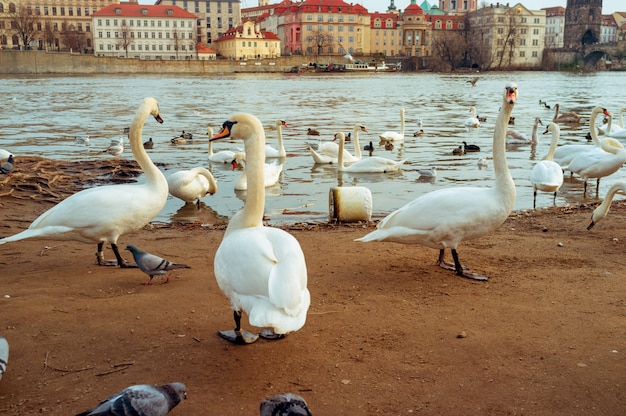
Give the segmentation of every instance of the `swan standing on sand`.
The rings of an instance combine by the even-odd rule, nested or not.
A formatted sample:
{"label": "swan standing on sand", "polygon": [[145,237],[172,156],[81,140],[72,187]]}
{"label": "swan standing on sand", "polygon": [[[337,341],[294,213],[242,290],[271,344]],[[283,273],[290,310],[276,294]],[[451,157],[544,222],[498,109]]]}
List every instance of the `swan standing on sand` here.
{"label": "swan standing on sand", "polygon": [[[335,136],[332,142],[322,142],[318,145],[318,149],[316,152],[311,146],[309,149],[315,164],[334,164],[338,163],[339,144],[335,143],[337,136]],[[355,154],[353,155],[347,150],[344,147],[343,156],[344,163],[353,163],[362,159],[362,155],[359,140],[359,132],[368,132],[364,125],[358,124],[355,124],[353,129],[355,138],[354,142],[355,150]]]}
{"label": "swan standing on sand", "polygon": [[343,160],[343,153],[345,142],[345,136],[343,132],[338,132],[335,137],[339,140],[338,170],[353,173],[385,173],[399,171],[406,160],[396,161],[390,159],[377,156],[372,156],[368,158],[357,161],[348,166],[345,166]]}
{"label": "swan standing on sand", "polygon": [[552,160],[557,146],[560,134],[560,129],[557,123],[552,122],[547,127],[544,133],[552,132],[552,137],[550,147],[547,156],[543,159],[535,164],[530,173],[530,180],[533,187],[533,208],[536,209],[536,203],[537,191],[548,192],[554,192],[553,204],[556,205],[556,195],[563,183],[563,172],[560,165]]}
{"label": "swan standing on sand", "polygon": [[400,113],[401,127],[400,125],[401,130],[400,133],[393,131],[387,131],[379,135],[380,141],[387,141],[396,142],[404,140],[405,130],[405,119],[404,115],[406,111],[405,108],[401,108]]}
{"label": "swan standing on sand", "polygon": [[[248,175],[248,192],[244,207],[232,217],[214,259],[214,272],[219,287],[229,299],[234,310],[235,330],[219,331],[220,336],[232,342],[244,344],[254,342],[258,336],[269,339],[278,339],[290,332],[299,330],[305,323],[310,301],[310,294],[307,288],[307,270],[304,255],[298,242],[292,235],[278,228],[263,226],[265,195],[263,179],[264,175],[264,157],[265,135],[261,122],[254,116],[247,114],[239,114],[224,122],[222,128],[211,140],[229,137],[244,140]],[[258,335],[241,329],[242,312],[247,314],[251,325],[266,328]]]}
{"label": "swan standing on sand", "polygon": [[586,230],[590,230],[596,223],[605,218],[609,211],[614,196],[618,193],[622,194],[626,193],[626,182],[622,181],[618,181],[613,184],[610,188],[601,204],[593,210],[591,222],[588,226]]}
{"label": "swan standing on sand", "polygon": [[477,117],[476,114],[476,110],[475,106],[471,106],[470,108],[471,116],[465,120],[464,125],[469,128],[477,128],[480,126],[480,122]]}
{"label": "swan standing on sand", "polygon": [[170,194],[188,203],[192,203],[196,201],[197,208],[200,209],[200,200],[208,194],[212,195],[217,192],[217,183],[210,171],[202,167],[196,167],[189,170],[184,170],[178,171],[166,177]]}
{"label": "swan standing on sand", "polygon": [[563,170],[568,170],[570,162],[578,155],[581,153],[593,150],[599,148],[600,144],[595,125],[597,116],[601,113],[607,116],[611,114],[603,106],[597,106],[593,108],[590,118],[590,133],[594,146],[591,146],[587,144],[574,144],[558,146],[554,154],[554,161],[560,165]]}
{"label": "swan standing on sand", "polygon": [[277,131],[278,141],[278,149],[273,148],[271,145],[267,144],[265,146],[265,158],[277,158],[286,157],[286,151],[283,142],[282,127],[288,127],[287,123],[282,120],[276,120],[275,126]]}
{"label": "swan standing on sand", "polygon": [[[496,122],[493,141],[493,160],[495,176],[495,186],[490,188],[466,187],[447,188],[430,192],[419,197],[389,215],[379,223],[376,230],[356,240],[364,242],[377,241],[387,241],[405,244],[420,244],[439,250],[438,266],[450,270],[455,270],[457,275],[475,280],[488,280],[487,276],[470,272],[460,263],[457,252],[457,247],[461,241],[483,236],[499,227],[508,217],[514,206],[516,194],[515,185],[507,164],[506,155],[506,128],[508,119],[517,100],[517,85],[509,82],[506,86],[502,106]],[[454,265],[444,261],[444,249],[450,249],[454,260]]]}
{"label": "swan standing on sand", "polygon": [[[233,171],[238,165],[244,166],[242,173],[234,185],[234,189],[237,191],[244,191],[248,189],[247,169],[245,168],[246,152],[237,152],[232,162]],[[283,169],[283,165],[275,161],[272,163],[264,163],[264,187],[269,187],[274,185],[279,181],[280,175]]]}
{"label": "swan standing on sand", "polygon": [[[163,173],[154,165],[143,147],[142,132],[145,121],[150,114],[160,123],[162,122],[157,102],[154,98],[144,98],[131,124],[129,137],[133,155],[145,174],[145,184],[122,184],[96,187],[83,190],[67,198],[38,217],[28,229],[17,234],[0,240],[0,244],[16,241],[28,238],[58,240],[73,240],[88,243],[97,243],[98,247],[96,255],[99,265],[118,265],[122,267],[129,267],[120,254],[117,245],[118,236],[140,229],[151,221],[165,206],[168,195],[168,185]],[[113,262],[106,262],[103,257],[103,244],[109,241],[117,260]]]}
{"label": "swan standing on sand", "polygon": [[[216,163],[231,163],[235,157],[236,152],[227,150],[220,151],[216,153],[213,152],[213,141],[209,140],[208,149],[209,161]],[[213,127],[207,127],[207,134],[209,139],[213,136],[214,132]]]}

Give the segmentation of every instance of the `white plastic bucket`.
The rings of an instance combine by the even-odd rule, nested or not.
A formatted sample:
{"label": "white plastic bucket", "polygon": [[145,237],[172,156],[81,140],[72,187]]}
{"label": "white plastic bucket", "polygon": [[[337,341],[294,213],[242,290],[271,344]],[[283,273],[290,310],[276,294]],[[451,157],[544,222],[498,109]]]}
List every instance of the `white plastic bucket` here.
{"label": "white plastic bucket", "polygon": [[371,191],[365,187],[353,186],[355,187],[334,187],[330,189],[329,196],[329,206],[330,218],[343,222],[348,222],[369,221],[372,215],[373,203]]}

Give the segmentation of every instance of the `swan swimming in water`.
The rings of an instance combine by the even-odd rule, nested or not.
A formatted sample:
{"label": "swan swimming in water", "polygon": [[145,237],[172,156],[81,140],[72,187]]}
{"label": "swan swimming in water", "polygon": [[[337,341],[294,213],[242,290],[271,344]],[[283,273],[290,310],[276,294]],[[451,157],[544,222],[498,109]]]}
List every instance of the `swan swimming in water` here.
{"label": "swan swimming in water", "polygon": [[182,170],[173,173],[166,178],[168,185],[170,194],[188,203],[196,202],[197,208],[200,209],[200,200],[208,194],[212,195],[217,192],[217,183],[210,171],[202,167],[196,167],[189,170]]}
{"label": "swan swimming in water", "polygon": [[[456,187],[432,191],[417,198],[390,214],[379,223],[376,230],[356,240],[364,242],[377,241],[387,241],[405,244],[420,244],[439,250],[438,265],[443,268],[456,271],[457,276],[486,281],[489,277],[468,271],[460,262],[457,252],[458,244],[464,240],[480,237],[498,228],[508,217],[514,206],[516,194],[515,185],[507,164],[506,155],[506,131],[507,121],[517,100],[517,84],[509,83],[505,88],[502,106],[496,122],[493,141],[493,160],[495,176],[495,186],[490,188],[468,187]],[[444,261],[444,249],[450,249],[454,260],[454,265]]]}
{"label": "swan swimming in water", "polygon": [[401,129],[400,133],[393,131],[387,131],[379,135],[380,141],[387,141],[396,142],[404,140],[405,132],[405,120],[404,115],[406,111],[405,108],[401,108],[400,113],[400,117],[401,123],[400,127]]}
{"label": "swan swimming in water", "polygon": [[560,129],[557,123],[552,122],[547,127],[544,133],[552,132],[552,137],[550,147],[547,156],[535,164],[530,173],[530,180],[533,187],[533,208],[536,209],[536,203],[537,191],[548,192],[554,192],[553,204],[556,204],[556,195],[563,183],[563,172],[560,165],[552,160],[557,146],[560,134]]}
{"label": "swan swimming in water", "polygon": [[[299,330],[305,323],[310,301],[310,294],[307,288],[307,271],[305,258],[299,243],[292,235],[278,228],[263,226],[265,198],[264,173],[264,156],[265,136],[261,121],[249,114],[238,114],[226,121],[219,132],[210,139],[216,140],[228,137],[243,140],[247,158],[248,184],[247,197],[243,208],[232,217],[214,259],[214,272],[219,287],[228,298],[234,311],[235,330],[219,331],[221,337],[235,343],[244,344],[254,342],[259,336],[269,339],[283,338],[287,333]],[[241,328],[242,313],[247,313],[250,325],[267,328],[257,335]]]}
{"label": "swan swimming in water", "polygon": [[267,144],[265,146],[265,158],[277,158],[286,157],[286,151],[283,142],[282,127],[288,127],[287,123],[282,120],[276,120],[275,124],[278,138],[278,149],[273,148],[271,145]]}
{"label": "swan swimming in water", "polygon": [[476,114],[476,110],[475,106],[471,106],[470,108],[471,116],[466,119],[464,123],[465,127],[472,128],[477,128],[480,126],[480,122],[477,117]]}
{"label": "swan swimming in water", "polygon": [[345,143],[345,136],[343,132],[338,132],[336,136],[339,142],[338,170],[353,173],[385,173],[399,171],[406,160],[396,161],[390,159],[377,156],[372,156],[368,158],[359,160],[346,167],[343,161],[343,151]]}
{"label": "swan swimming in water", "polygon": [[560,106],[557,102],[555,105],[555,113],[553,118],[553,122],[564,123],[569,123],[573,124],[575,123],[579,123],[582,118],[583,117],[573,111],[566,112],[559,114],[560,110]]}
{"label": "swan swimming in water", "polygon": [[616,181],[610,188],[601,204],[597,207],[596,207],[592,213],[591,223],[588,225],[587,230],[590,230],[596,223],[605,218],[609,211],[614,196],[618,193],[622,194],[626,193],[626,181]]}
{"label": "swan swimming in water", "polygon": [[[317,151],[311,147],[309,147],[310,152],[315,164],[334,164],[338,163],[339,144],[335,143],[337,136],[335,136],[332,142],[320,142]],[[347,150],[344,147],[343,156],[344,163],[353,163],[362,159],[362,155],[359,140],[359,132],[368,132],[364,125],[358,124],[355,124],[353,129],[355,138],[354,142],[355,150],[355,154],[353,155]]]}
{"label": "swan swimming in water", "polygon": [[[272,163],[264,163],[264,186],[269,187],[274,185],[279,181],[281,173],[283,169],[283,165],[275,161]],[[244,191],[248,189],[247,173],[244,166],[242,173],[234,185],[234,189],[237,191]],[[232,162],[233,171],[238,165],[245,166],[246,154],[245,152],[237,152]]]}
{"label": "swan swimming in water", "polygon": [[[236,152],[228,150],[224,150],[214,153],[213,148],[213,141],[209,140],[208,149],[209,161],[216,163],[231,163],[235,157]],[[207,134],[209,139],[213,136],[214,132],[213,127],[207,127]]]}
{"label": "swan swimming in water", "polygon": [[[28,229],[12,236],[0,239],[0,244],[26,239],[72,240],[88,243],[97,243],[98,248],[96,254],[98,265],[118,265],[122,267],[129,267],[120,254],[117,245],[118,238],[123,234],[137,230],[149,223],[165,206],[168,195],[168,184],[163,174],[151,161],[142,144],[142,132],[145,121],[150,114],[160,123],[162,122],[157,102],[154,98],[144,98],[131,124],[129,137],[133,155],[145,174],[146,182],[139,184],[121,184],[95,187],[83,190],[70,196],[39,216]],[[103,244],[109,242],[117,260],[109,263],[103,259]]]}

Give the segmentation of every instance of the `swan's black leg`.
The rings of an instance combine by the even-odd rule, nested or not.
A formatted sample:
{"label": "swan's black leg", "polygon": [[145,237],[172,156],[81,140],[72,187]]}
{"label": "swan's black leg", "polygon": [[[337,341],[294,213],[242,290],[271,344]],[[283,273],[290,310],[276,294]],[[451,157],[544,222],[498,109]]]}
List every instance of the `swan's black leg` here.
{"label": "swan's black leg", "polygon": [[233,314],[236,326],[234,330],[227,330],[219,331],[219,336],[233,343],[242,345],[249,344],[255,342],[258,338],[258,334],[253,334],[248,331],[241,329],[241,321],[242,313],[239,311],[234,311]]}
{"label": "swan's black leg", "polygon": [[537,208],[536,207],[536,202],[537,190],[535,189],[533,193],[533,209]]}
{"label": "swan's black leg", "polygon": [[596,193],[596,198],[598,198],[599,194],[599,189],[600,179],[602,178],[597,178]]}
{"label": "swan's black leg", "polygon": [[472,272],[468,270],[464,270],[465,266],[461,265],[459,260],[457,251],[455,249],[451,249],[455,265],[456,273],[459,276],[475,280],[485,281],[489,280],[487,276]]}
{"label": "swan's black leg", "polygon": [[557,193],[555,190],[553,200],[553,205],[556,206],[556,199]]}
{"label": "swan's black leg", "polygon": [[117,265],[122,268],[132,268],[137,267],[136,265],[132,265],[128,263],[125,259],[123,259],[120,253],[116,244],[112,243],[111,246],[115,256],[117,260]]}
{"label": "swan's black leg", "polygon": [[584,184],[584,190],[583,197],[586,197],[587,183],[587,179],[585,179]]}
{"label": "swan's black leg", "polygon": [[454,264],[446,262],[444,258],[445,257],[444,252],[445,254],[445,249],[440,249],[439,255],[437,263],[438,266],[447,270],[457,271],[456,270],[456,268]]}

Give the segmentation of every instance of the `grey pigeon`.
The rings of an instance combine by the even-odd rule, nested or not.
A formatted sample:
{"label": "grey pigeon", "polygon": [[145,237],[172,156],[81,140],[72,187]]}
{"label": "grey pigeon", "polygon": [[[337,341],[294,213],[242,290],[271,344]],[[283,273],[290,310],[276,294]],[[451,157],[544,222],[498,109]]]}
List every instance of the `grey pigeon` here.
{"label": "grey pigeon", "polygon": [[99,405],[94,408],[78,414],[75,416],[165,416],[186,397],[186,389],[185,385],[179,382],[172,383],[160,386],[143,384],[131,386],[102,401]]}
{"label": "grey pigeon", "polygon": [[1,165],[0,166],[0,173],[10,175],[14,168],[14,160],[13,155],[9,155],[8,160]]}
{"label": "grey pigeon", "polygon": [[285,394],[276,395],[265,399],[261,402],[260,409],[260,416],[312,416],[312,414],[308,408],[306,401],[301,396],[291,393],[283,393]]}
{"label": "grey pigeon", "polygon": [[6,339],[1,335],[0,336],[0,379],[1,381],[2,377],[6,371],[6,367],[8,362],[9,354],[9,345]]}
{"label": "grey pigeon", "polygon": [[148,281],[142,284],[150,285],[154,276],[159,275],[159,276],[164,275],[166,276],[165,284],[169,281],[169,271],[171,270],[183,268],[191,268],[187,264],[174,263],[152,254],[142,251],[133,244],[128,244],[126,250],[131,252],[138,268],[150,277]]}

